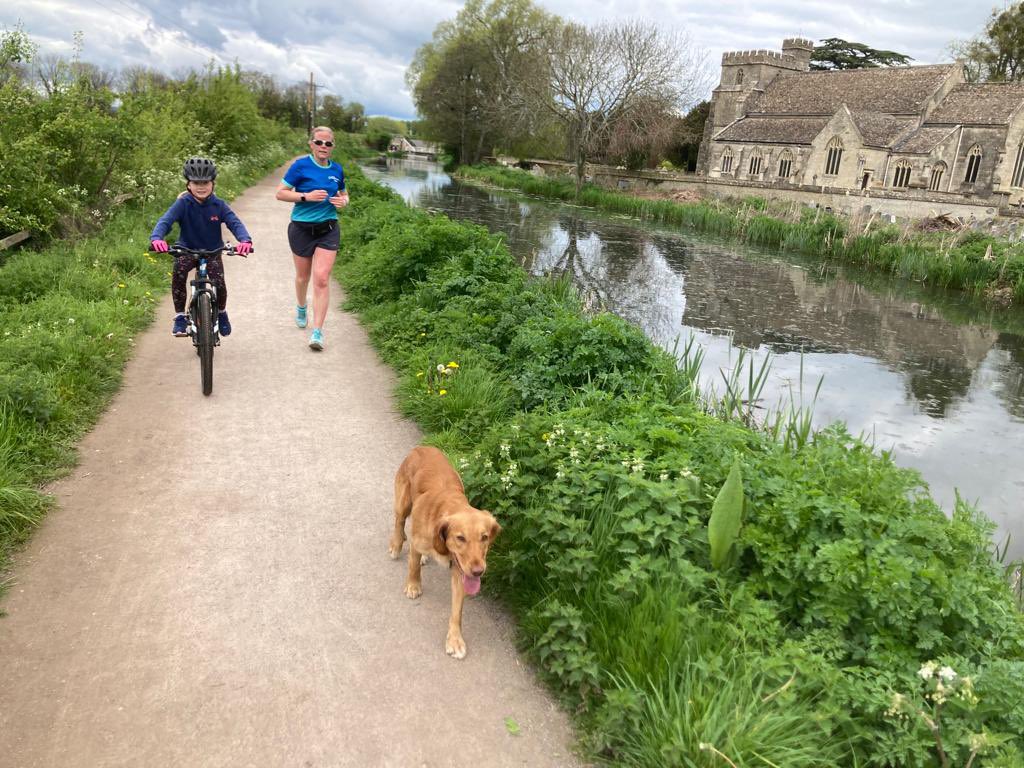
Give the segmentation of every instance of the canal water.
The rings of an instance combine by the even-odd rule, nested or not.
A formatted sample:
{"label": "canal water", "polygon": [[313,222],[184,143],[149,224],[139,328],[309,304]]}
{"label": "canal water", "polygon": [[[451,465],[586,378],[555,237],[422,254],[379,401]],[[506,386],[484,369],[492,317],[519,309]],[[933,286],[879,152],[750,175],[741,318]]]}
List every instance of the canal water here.
{"label": "canal water", "polygon": [[486,189],[454,181],[435,164],[407,159],[365,166],[366,175],[391,187],[413,205],[476,223],[503,234],[512,253],[531,274],[569,273],[587,300],[632,321],[662,348],[682,350],[691,338],[704,349],[703,382],[723,391],[723,374],[735,366],[742,348],[757,367],[767,356],[771,368],[761,401],[771,407],[794,400],[810,405],[820,380],[821,387],[813,407],[815,429],[839,420],[880,450],[890,450],[899,465],[918,469],[938,502],[949,512],[958,492],[997,524],[996,542],[1003,546],[1009,536],[1009,558],[1024,558],[1024,311],[990,309],[958,293],[935,291],[885,276],[765,251],[580,207],[548,202],[516,193]]}

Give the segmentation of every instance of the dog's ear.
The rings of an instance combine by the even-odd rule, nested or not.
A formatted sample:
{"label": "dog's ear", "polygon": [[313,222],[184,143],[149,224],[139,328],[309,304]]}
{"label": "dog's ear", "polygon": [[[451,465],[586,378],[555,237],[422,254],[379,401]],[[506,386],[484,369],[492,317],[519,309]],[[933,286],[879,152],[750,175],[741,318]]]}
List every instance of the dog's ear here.
{"label": "dog's ear", "polygon": [[489,539],[492,541],[497,537],[501,530],[500,524],[495,520],[492,525],[490,531]]}
{"label": "dog's ear", "polygon": [[436,529],[434,539],[434,549],[441,555],[445,555],[450,554],[446,544],[446,540],[448,531],[448,522],[441,522]]}

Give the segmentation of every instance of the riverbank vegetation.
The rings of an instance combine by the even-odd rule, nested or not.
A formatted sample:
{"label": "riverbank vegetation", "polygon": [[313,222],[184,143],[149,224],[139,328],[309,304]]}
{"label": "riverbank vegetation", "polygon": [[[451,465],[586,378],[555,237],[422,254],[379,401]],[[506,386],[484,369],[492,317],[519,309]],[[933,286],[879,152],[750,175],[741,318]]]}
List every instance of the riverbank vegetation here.
{"label": "riverbank vegetation", "polygon": [[991,525],[964,502],[947,519],[912,471],[900,469],[836,426],[807,440],[789,441],[707,413],[694,365],[680,367],[627,323],[609,314],[588,315],[568,283],[529,279],[497,238],[483,229],[409,209],[387,190],[354,177],[337,273],[378,350],[399,374],[399,404],[458,465],[473,503],[492,510],[503,525],[484,584],[516,614],[522,645],[579,724],[584,749],[598,763],[641,766],[1012,766],[1024,761],[1024,623],[991,550]]}
{"label": "riverbank vegetation", "polygon": [[960,232],[921,232],[911,228],[876,223],[874,218],[856,221],[789,203],[772,206],[763,198],[749,197],[728,201],[712,199],[689,203],[646,198],[587,185],[577,194],[575,186],[568,178],[539,177],[518,169],[489,166],[461,166],[456,173],[459,178],[574,203],[743,241],[757,246],[810,255],[820,259],[850,263],[927,284],[964,290],[1001,303],[1024,302],[1024,245],[968,229]]}

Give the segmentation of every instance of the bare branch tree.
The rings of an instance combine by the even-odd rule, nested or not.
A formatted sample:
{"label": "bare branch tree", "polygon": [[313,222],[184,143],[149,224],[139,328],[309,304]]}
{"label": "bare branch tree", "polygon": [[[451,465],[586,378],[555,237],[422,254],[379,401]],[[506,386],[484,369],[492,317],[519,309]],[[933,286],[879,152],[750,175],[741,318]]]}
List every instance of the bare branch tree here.
{"label": "bare branch tree", "polygon": [[50,53],[37,57],[33,62],[33,75],[48,96],[51,96],[69,87],[72,83],[74,78],[70,63],[59,55]]}
{"label": "bare branch tree", "polygon": [[677,114],[697,97],[707,82],[703,51],[697,50],[682,33],[661,30],[651,22],[632,21],[613,25],[603,25],[590,29],[578,24],[566,24],[549,37],[547,64],[550,98],[539,97],[536,102],[547,107],[564,127],[576,169],[577,192],[582,186],[587,158],[606,149],[615,125],[634,125],[637,132],[651,127],[650,116],[660,114]]}

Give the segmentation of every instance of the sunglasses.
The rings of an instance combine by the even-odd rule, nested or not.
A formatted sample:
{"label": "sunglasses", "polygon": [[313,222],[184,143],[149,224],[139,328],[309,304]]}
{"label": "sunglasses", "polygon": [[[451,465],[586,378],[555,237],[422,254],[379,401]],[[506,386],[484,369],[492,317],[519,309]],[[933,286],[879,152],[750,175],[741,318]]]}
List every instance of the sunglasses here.
{"label": "sunglasses", "polygon": [[334,142],[330,140],[313,139],[312,143],[317,146],[325,146],[329,148],[334,146]]}

